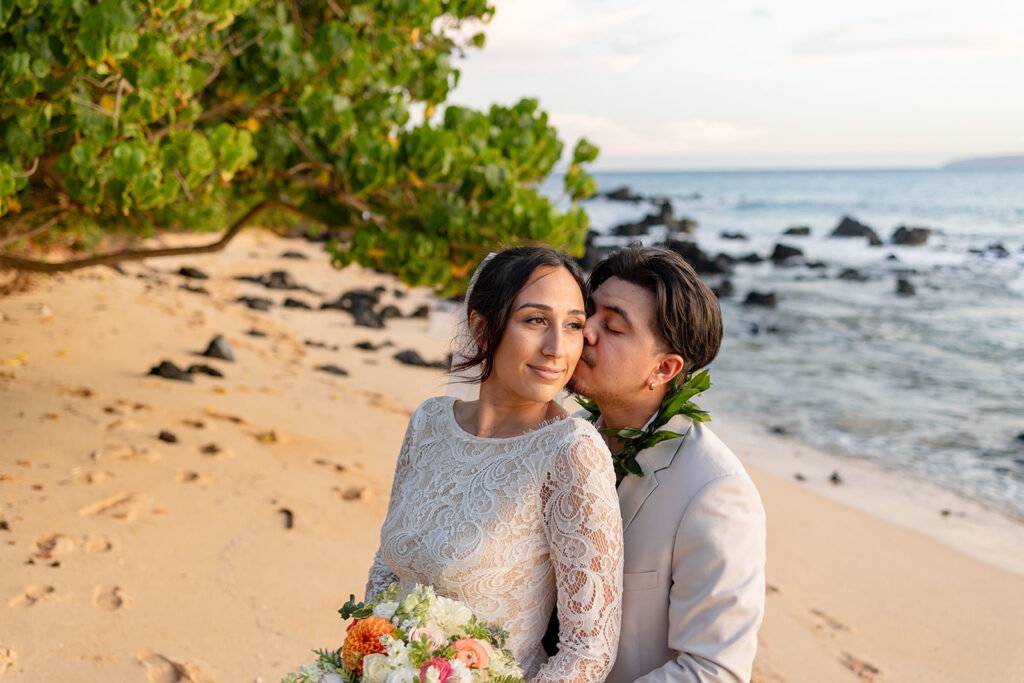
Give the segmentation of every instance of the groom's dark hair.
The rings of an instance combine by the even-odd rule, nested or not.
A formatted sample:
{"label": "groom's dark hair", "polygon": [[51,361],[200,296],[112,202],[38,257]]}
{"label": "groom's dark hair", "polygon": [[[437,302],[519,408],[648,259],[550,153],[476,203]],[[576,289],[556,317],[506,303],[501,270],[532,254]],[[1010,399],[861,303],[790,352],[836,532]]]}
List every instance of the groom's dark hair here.
{"label": "groom's dark hair", "polygon": [[595,266],[589,279],[589,290],[594,293],[608,278],[615,277],[643,288],[653,294],[656,304],[653,331],[668,350],[681,356],[685,364],[680,376],[709,365],[717,355],[723,335],[722,319],[717,297],[699,278],[694,270],[679,254],[664,248],[633,245],[614,252]]}
{"label": "groom's dark hair", "polygon": [[490,377],[493,366],[493,358],[506,330],[515,298],[537,268],[546,266],[566,269],[579,285],[583,298],[587,299],[586,283],[580,269],[572,258],[545,247],[524,246],[507,249],[497,253],[480,265],[466,300],[466,314],[477,313],[483,321],[482,327],[474,333],[476,347],[465,361],[453,364],[451,370],[456,373],[480,366],[479,383]]}

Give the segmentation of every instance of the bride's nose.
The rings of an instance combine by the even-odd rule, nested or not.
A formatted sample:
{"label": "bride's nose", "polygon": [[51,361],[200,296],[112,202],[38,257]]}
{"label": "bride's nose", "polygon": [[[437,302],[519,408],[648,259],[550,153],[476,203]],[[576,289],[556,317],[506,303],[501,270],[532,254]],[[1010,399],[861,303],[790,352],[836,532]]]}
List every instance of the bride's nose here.
{"label": "bride's nose", "polygon": [[566,355],[566,332],[559,326],[551,326],[544,336],[541,350],[544,355],[553,358],[559,358]]}

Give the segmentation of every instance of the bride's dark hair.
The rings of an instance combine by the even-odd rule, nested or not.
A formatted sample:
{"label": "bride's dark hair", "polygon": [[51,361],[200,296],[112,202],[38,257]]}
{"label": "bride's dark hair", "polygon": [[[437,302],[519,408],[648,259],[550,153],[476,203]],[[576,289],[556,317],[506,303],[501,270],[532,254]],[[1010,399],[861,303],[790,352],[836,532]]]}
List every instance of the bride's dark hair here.
{"label": "bride's dark hair", "polygon": [[484,323],[474,333],[476,344],[466,352],[466,359],[453,365],[451,370],[453,374],[480,367],[479,377],[464,381],[483,382],[491,375],[494,354],[505,332],[515,298],[537,268],[546,266],[566,269],[573,277],[579,286],[585,301],[588,297],[587,286],[579,268],[572,258],[548,248],[540,247],[516,247],[499,252],[481,265],[466,302],[466,312],[467,318],[475,311]]}

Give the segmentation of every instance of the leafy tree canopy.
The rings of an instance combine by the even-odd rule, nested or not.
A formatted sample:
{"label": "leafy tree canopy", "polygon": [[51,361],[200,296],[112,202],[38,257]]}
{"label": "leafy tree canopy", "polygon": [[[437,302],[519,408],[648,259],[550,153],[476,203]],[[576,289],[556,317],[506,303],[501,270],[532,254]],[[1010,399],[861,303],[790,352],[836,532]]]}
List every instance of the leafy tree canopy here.
{"label": "leafy tree canopy", "polygon": [[[467,35],[494,12],[486,0],[197,0],[0,0],[0,247],[11,247],[30,235],[123,233],[143,237],[162,229],[217,230],[231,226],[214,250],[263,209],[287,209],[343,235],[327,245],[337,266],[353,262],[394,272],[407,282],[453,292],[464,286],[471,264],[497,245],[544,242],[580,253],[588,219],[576,203],[561,212],[536,190],[562,154],[562,144],[535,99],[481,111],[443,104],[460,77],[452,57],[484,42],[483,34]],[[573,200],[593,193],[596,185],[581,166],[597,157],[597,148],[582,139],[576,146],[564,184]],[[137,250],[61,264],[33,262],[0,253],[0,265],[50,271],[156,253]]]}

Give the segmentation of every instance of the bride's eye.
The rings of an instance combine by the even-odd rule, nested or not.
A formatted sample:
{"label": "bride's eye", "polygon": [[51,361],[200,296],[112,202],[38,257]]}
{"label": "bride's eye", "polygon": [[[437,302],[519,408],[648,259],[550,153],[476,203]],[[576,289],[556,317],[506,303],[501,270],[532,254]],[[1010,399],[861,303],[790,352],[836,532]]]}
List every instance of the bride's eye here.
{"label": "bride's eye", "polygon": [[566,324],[570,329],[579,331],[583,330],[585,325],[585,321],[577,320],[571,320]]}

